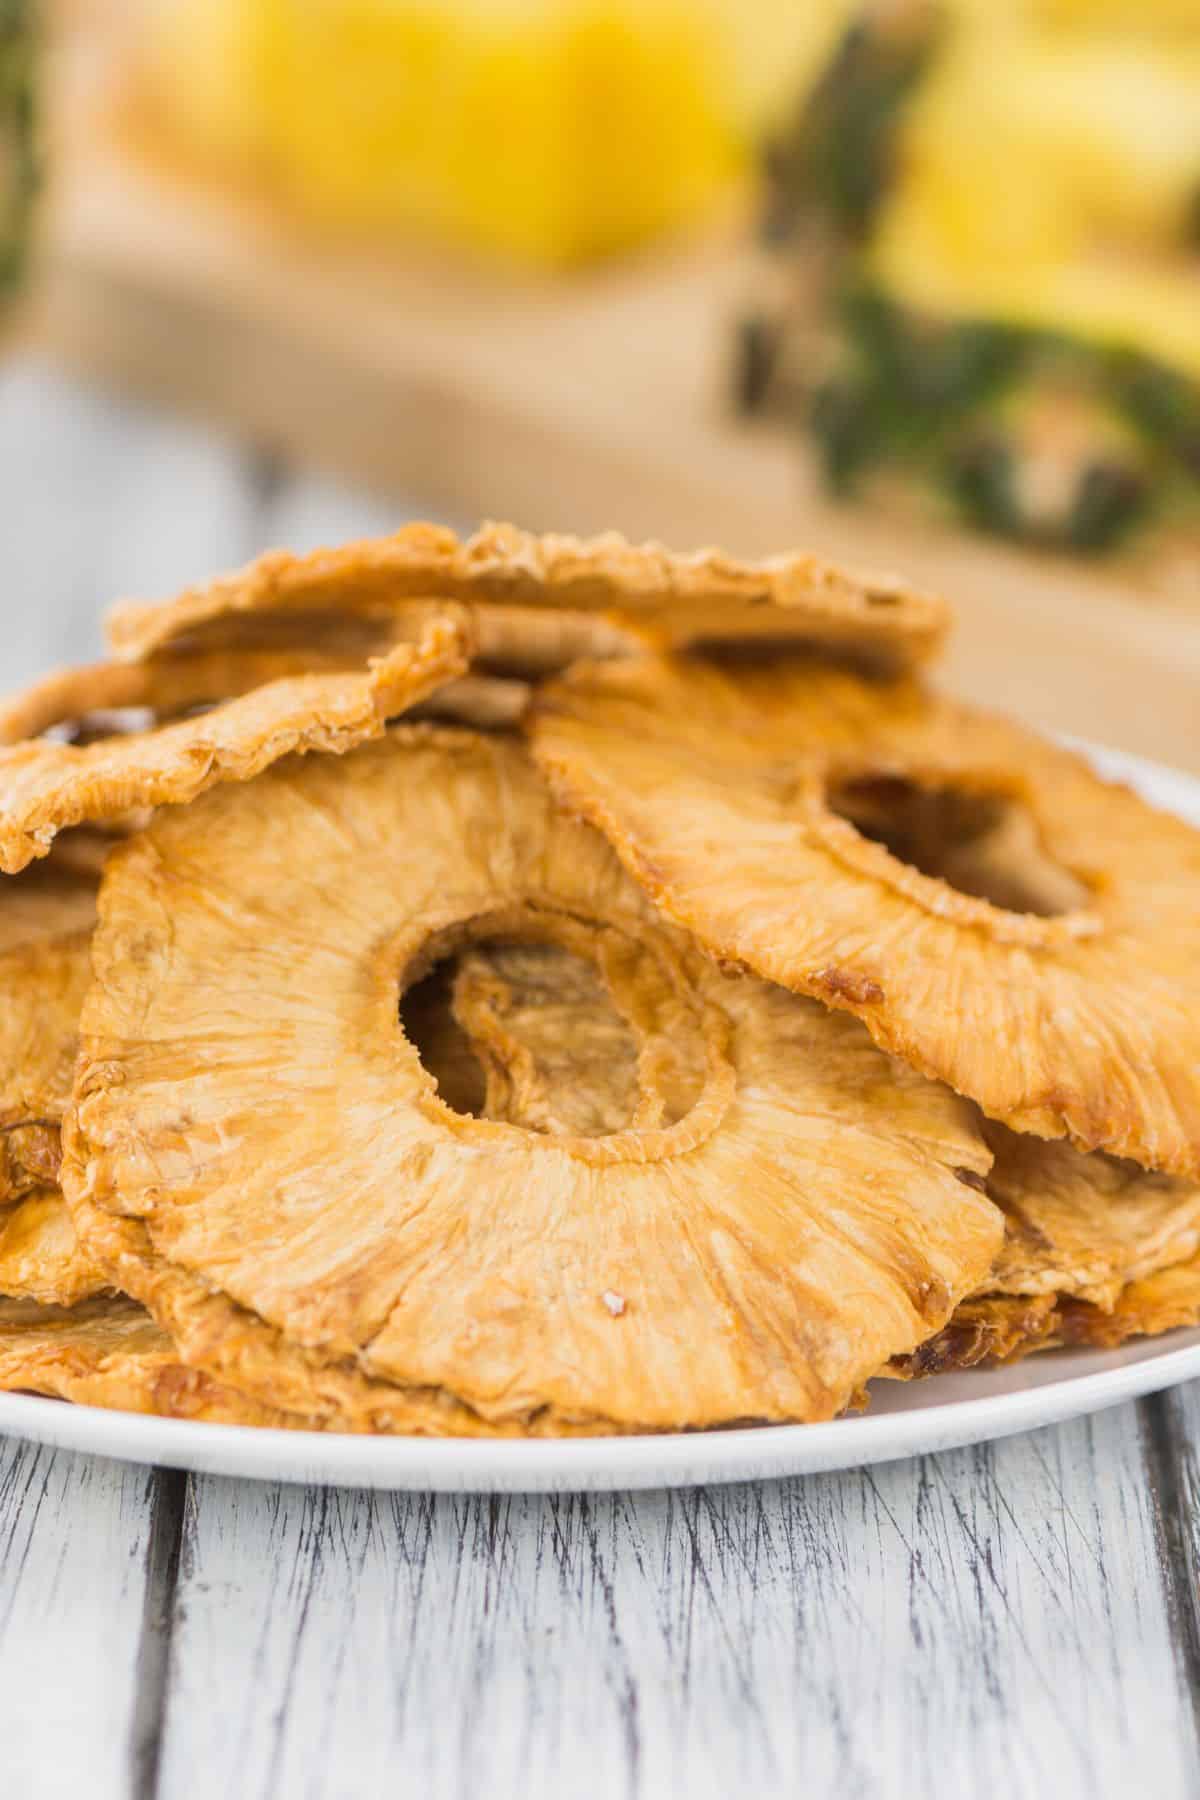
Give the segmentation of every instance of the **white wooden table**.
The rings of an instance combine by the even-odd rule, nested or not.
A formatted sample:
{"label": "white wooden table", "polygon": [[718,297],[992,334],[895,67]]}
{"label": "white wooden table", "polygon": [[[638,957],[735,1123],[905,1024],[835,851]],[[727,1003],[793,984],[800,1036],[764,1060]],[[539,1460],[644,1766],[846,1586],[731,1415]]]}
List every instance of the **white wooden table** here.
{"label": "white wooden table", "polygon": [[[214,1795],[343,1800],[386,1794],[431,1800],[826,1795],[904,1800],[937,1792],[1011,1800],[1190,1799],[1200,1793],[1200,1384],[998,1445],[870,1471],[752,1487],[602,1498],[437,1498],[312,1491],[155,1472],[0,1441],[0,1778],[5,1796],[203,1800]],[[97,650],[99,607],[118,592],[158,595],[277,541],[298,547],[395,523],[395,508],[347,495],[174,423],[70,386],[32,363],[0,371],[0,549],[3,685]]]}

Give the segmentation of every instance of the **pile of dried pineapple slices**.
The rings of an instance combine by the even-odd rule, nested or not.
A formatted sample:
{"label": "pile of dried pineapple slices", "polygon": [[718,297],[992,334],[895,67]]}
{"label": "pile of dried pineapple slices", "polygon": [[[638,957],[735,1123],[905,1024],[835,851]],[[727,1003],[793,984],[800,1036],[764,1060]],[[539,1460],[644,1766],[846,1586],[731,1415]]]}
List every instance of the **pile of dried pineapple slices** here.
{"label": "pile of dried pineapple slices", "polygon": [[0,955],[7,967],[0,1066],[0,1386],[161,1415],[328,1430],[522,1436],[661,1431],[829,1418],[863,1402],[872,1377],[925,1375],[1068,1343],[1102,1345],[1200,1320],[1200,835],[1029,732],[941,697],[925,677],[950,623],[945,606],[890,579],[860,578],[803,555],[756,563],[485,527],[472,539],[420,527],[300,559],[280,554],[163,605],[119,605],[110,617],[111,662],[54,674],[0,708]]}

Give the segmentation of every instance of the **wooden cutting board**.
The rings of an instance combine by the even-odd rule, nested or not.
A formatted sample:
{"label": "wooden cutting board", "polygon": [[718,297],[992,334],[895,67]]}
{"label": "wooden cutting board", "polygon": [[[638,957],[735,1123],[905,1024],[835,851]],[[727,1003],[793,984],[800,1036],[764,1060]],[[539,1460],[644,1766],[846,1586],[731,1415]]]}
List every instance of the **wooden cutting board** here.
{"label": "wooden cutting board", "polygon": [[747,555],[799,544],[861,564],[893,569],[950,595],[962,618],[946,674],[957,691],[1051,727],[1088,735],[1200,771],[1200,601],[1154,600],[1129,577],[995,547],[972,537],[829,504],[798,442],[778,429],[741,427],[724,404],[728,326],[737,309],[738,257],[728,245],[712,244],[555,282],[523,281],[418,259],[382,261],[300,240],[258,213],[150,168],[104,130],[94,65],[87,88],[76,79],[48,219],[37,315],[42,342],[71,365],[244,434],[254,441],[463,520],[508,516],[532,527],[589,532],[610,527],[683,545],[715,542]]}

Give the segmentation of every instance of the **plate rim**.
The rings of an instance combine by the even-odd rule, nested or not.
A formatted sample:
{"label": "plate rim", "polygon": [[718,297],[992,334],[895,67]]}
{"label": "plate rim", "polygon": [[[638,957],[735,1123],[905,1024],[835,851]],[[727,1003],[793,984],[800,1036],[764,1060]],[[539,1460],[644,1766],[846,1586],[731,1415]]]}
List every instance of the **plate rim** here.
{"label": "plate rim", "polygon": [[988,1442],[1106,1409],[1200,1376],[1200,1327],[1187,1331],[1188,1343],[1143,1354],[1138,1359],[988,1396],[812,1424],[781,1424],[703,1432],[565,1439],[451,1438],[308,1432],[157,1417],[19,1394],[0,1395],[0,1437],[16,1437],[58,1449],[201,1474],[318,1486],[452,1493],[627,1491],[730,1483],[853,1469]]}
{"label": "plate rim", "polygon": [[[321,1433],[171,1419],[18,1393],[0,1394],[0,1438],[19,1438],[60,1449],[206,1474],[319,1485],[436,1492],[567,1492],[627,1490],[763,1479],[865,1466],[997,1439],[1114,1406],[1200,1376],[1200,1326],[1117,1350],[1054,1352],[1084,1363],[1083,1369],[1002,1392],[817,1423],[764,1425],[712,1431],[565,1439],[510,1439]],[[1060,737],[1110,779],[1127,780],[1151,803],[1200,825],[1200,777],[1084,738]],[[1104,1367],[1086,1365],[1107,1356]]]}

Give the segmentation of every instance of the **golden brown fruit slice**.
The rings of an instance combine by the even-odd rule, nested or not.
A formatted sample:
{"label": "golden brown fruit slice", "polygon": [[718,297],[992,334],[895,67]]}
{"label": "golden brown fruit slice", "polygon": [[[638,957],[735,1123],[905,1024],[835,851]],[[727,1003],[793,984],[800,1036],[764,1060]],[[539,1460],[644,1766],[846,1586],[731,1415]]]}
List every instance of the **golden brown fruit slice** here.
{"label": "golden brown fruit slice", "polygon": [[[408,597],[385,599],[371,591],[364,597],[336,582],[311,590],[298,580],[264,596],[255,588],[256,605],[239,606],[238,576],[216,585],[227,601],[198,623],[191,622],[192,602],[190,595],[144,609],[154,616],[146,650],[118,652],[127,668],[139,662],[164,670],[186,661],[219,669],[223,658],[298,658],[292,673],[302,672],[307,658],[313,667],[358,667],[413,635],[413,621],[448,603]],[[604,614],[560,607],[457,600],[452,603],[466,618],[473,642],[473,665],[492,674],[529,679],[560,671],[575,661],[643,653],[655,644],[647,628]],[[251,584],[260,564],[252,564],[243,576]],[[177,611],[181,629],[171,629]],[[290,559],[305,567],[310,559]]]}
{"label": "golden brown fruit slice", "polygon": [[59,1126],[70,1096],[80,1011],[91,976],[88,932],[78,932],[22,945],[0,954],[0,1141],[0,1203],[35,1186],[57,1180]]}
{"label": "golden brown fruit slice", "polygon": [[889,1378],[910,1379],[975,1367],[1015,1362],[1032,1353],[1064,1347],[1112,1349],[1135,1337],[1158,1336],[1173,1330],[1200,1324],[1200,1255],[1127,1283],[1108,1308],[1071,1295],[1046,1294],[1038,1296],[984,1295],[965,1301],[945,1328],[909,1357],[898,1360],[883,1373]]}
{"label": "golden brown fruit slice", "polygon": [[79,1014],[91,976],[88,932],[79,932],[22,946],[0,955],[0,992],[5,996],[0,1011],[0,1130],[33,1123],[59,1122],[70,1096]]}
{"label": "golden brown fruit slice", "polygon": [[110,1295],[69,1307],[40,1305],[23,1300],[0,1300],[0,1390],[25,1392],[96,1406],[182,1419],[283,1428],[319,1428],[319,1422],[292,1416],[244,1397],[199,1371],[183,1365],[170,1339],[140,1306],[123,1296]]}
{"label": "golden brown fruit slice", "polygon": [[[160,724],[189,711],[241,696],[267,684],[307,675],[361,671],[369,656],[386,654],[394,645],[381,633],[372,647],[349,643],[342,649],[299,644],[285,648],[246,648],[156,656],[139,663],[112,662],[59,669],[0,704],[0,745],[17,744],[57,728],[67,728],[68,741],[85,741]],[[525,710],[531,690],[526,682],[470,673],[439,688],[410,710],[415,717],[425,713],[483,727],[515,725]],[[130,722],[129,713],[144,715]]]}
{"label": "golden brown fruit slice", "polygon": [[1130,1283],[1108,1312],[1068,1298],[1062,1301],[1058,1329],[1062,1344],[1113,1348],[1133,1336],[1153,1336],[1200,1323],[1200,1255]]}
{"label": "golden brown fruit slice", "polygon": [[0,1205],[5,1205],[39,1187],[52,1187],[58,1184],[61,1164],[61,1134],[59,1122],[9,1126],[0,1133]]}
{"label": "golden brown fruit slice", "polygon": [[[945,603],[913,591],[892,577],[854,575],[809,555],[792,554],[744,564],[711,549],[681,555],[654,544],[635,547],[615,533],[589,540],[560,536],[539,537],[508,525],[488,524],[466,542],[440,527],[417,524],[389,536],[298,557],[275,551],[243,570],[163,604],[123,603],[109,614],[109,639],[116,653],[132,660],[169,646],[207,646],[228,640],[233,620],[282,614],[378,614],[402,601],[430,596],[614,615],[613,627],[630,620],[670,645],[719,640],[788,640],[894,668],[922,661],[937,651],[950,619]],[[542,671],[584,654],[598,655],[577,622],[573,644],[548,646]],[[477,624],[482,634],[490,629],[486,606],[479,606]],[[618,653],[630,646],[618,637],[610,649]]]}
{"label": "golden brown fruit slice", "polygon": [[0,883],[0,956],[29,945],[79,933],[90,934],[96,915],[96,896],[103,864],[115,838],[81,830],[63,835],[57,842],[53,854],[24,871],[19,878]]}
{"label": "golden brown fruit slice", "polygon": [[339,754],[380,734],[387,722],[467,670],[470,636],[461,616],[429,615],[415,643],[401,643],[368,669],[350,673],[309,674],[271,682],[202,714],[151,730],[109,737],[80,746],[40,739],[0,749],[0,869],[13,874],[48,851],[57,833],[69,826],[115,818],[134,808],[186,803],[217,783],[248,780],[284,755],[314,751]]}
{"label": "golden brown fruit slice", "polygon": [[1103,1308],[1109,1308],[1126,1285],[1163,1267],[1179,1264],[1200,1250],[1200,1180],[1162,1175],[1098,1152],[1085,1156],[1064,1143],[1017,1135],[990,1121],[983,1132],[996,1157],[986,1189],[1006,1215],[1005,1244],[985,1284],[988,1295],[1069,1294]]}
{"label": "golden brown fruit slice", "polygon": [[16,878],[0,883],[0,1142],[0,1205],[38,1187],[56,1184],[61,1154],[59,1124],[70,1092],[80,1006],[90,975],[89,947],[101,861],[113,840],[70,832],[60,839],[52,855]]}
{"label": "golden brown fruit slice", "polygon": [[401,1021],[445,1100],[454,1109],[556,1135],[602,1136],[630,1128],[656,1128],[682,1118],[703,1082],[704,1070],[688,1040],[667,1041],[655,1033],[636,965],[619,954],[621,944],[563,919],[557,943],[497,941],[476,945],[442,965],[402,999]]}
{"label": "golden brown fruit slice", "polygon": [[75,1229],[61,1193],[49,1187],[28,1194],[0,1213],[0,1297],[23,1298],[66,1307],[112,1286],[90,1255],[79,1244]]}
{"label": "golden brown fruit slice", "polygon": [[[598,834],[561,816],[522,749],[509,740],[415,727],[341,761],[287,762],[251,784],[161,815],[109,862],[63,1179],[82,1240],[177,1339],[184,1359],[287,1408],[366,1422],[444,1430],[653,1429],[835,1415],[888,1355],[916,1347],[982,1278],[1001,1243],[1001,1215],[971,1184],[991,1159],[964,1103],[883,1058],[855,1023],[751,979],[726,979],[657,919]],[[399,995],[451,950],[495,938],[559,943],[597,968],[637,1044],[640,1090],[658,1121],[601,1135],[543,1133],[450,1111],[399,1024]]]}
{"label": "golden brown fruit slice", "polygon": [[[611,972],[612,988],[596,963],[557,944],[515,944],[482,945],[464,956],[453,983],[453,1013],[479,1063],[485,1083],[479,1114],[552,1134],[601,1136],[635,1126],[656,1127],[664,1124],[668,1110],[657,1079],[658,1066],[647,1067],[636,1032],[619,1010],[620,970]],[[680,1070],[683,1083],[702,1081],[702,1069]],[[686,1110],[686,1099],[671,1111],[676,1119]]]}
{"label": "golden brown fruit slice", "polygon": [[[996,1157],[985,1188],[1006,1215],[1005,1242],[980,1294],[961,1303],[947,1327],[893,1371],[906,1376],[1012,1358],[1068,1341],[1109,1343],[1200,1319],[1200,1267],[1189,1283],[1176,1271],[1200,1246],[1200,1183],[1156,1174],[1098,1153],[1085,1156],[1064,1143],[1018,1136],[993,1122],[984,1122],[984,1134]],[[621,1100],[624,1118],[631,1112],[627,1047],[613,1029],[620,1022],[585,964],[556,946],[488,944],[466,953],[442,996],[441,1019],[428,1010],[419,1022],[441,1071],[450,1047],[446,1022],[452,1019],[461,1034],[448,1067],[462,1092],[464,1057],[476,1061],[476,1111],[547,1131],[563,1128],[552,1107],[561,1098],[573,1119],[594,1120],[612,1100]],[[1170,1281],[1151,1285],[1147,1278],[1169,1269]]]}
{"label": "golden brown fruit slice", "polygon": [[844,672],[793,661],[733,669],[684,658],[581,666],[542,692],[531,716],[532,747],[563,801],[600,827],[664,914],[693,932],[713,955],[860,1016],[881,1046],[979,1102],[985,1112],[1023,1132],[1060,1136],[1178,1174],[1200,1173],[1200,833],[1094,774],[1082,760],[1001,719],[934,697],[914,682],[868,683]]}
{"label": "golden brown fruit slice", "polygon": [[978,1293],[962,1303],[947,1327],[902,1363],[903,1374],[921,1374],[1008,1360],[1067,1342],[1111,1344],[1200,1319],[1200,1260],[1193,1282],[1181,1276],[1161,1283],[1156,1278],[1195,1262],[1200,1245],[1200,1182],[1164,1176],[1099,1153],[1083,1155],[1066,1144],[1019,1136],[990,1121],[983,1130],[995,1157],[986,1190],[1006,1214],[1005,1245]]}

